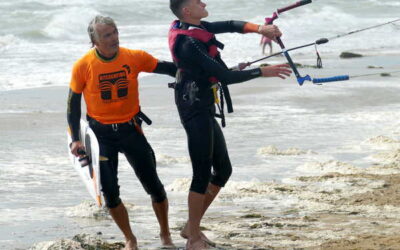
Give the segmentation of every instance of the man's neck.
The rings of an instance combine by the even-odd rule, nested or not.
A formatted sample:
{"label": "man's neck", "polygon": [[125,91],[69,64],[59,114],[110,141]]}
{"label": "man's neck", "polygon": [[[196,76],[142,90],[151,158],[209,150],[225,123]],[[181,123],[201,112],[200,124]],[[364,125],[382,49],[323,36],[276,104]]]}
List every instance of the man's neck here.
{"label": "man's neck", "polygon": [[201,19],[185,18],[186,19],[182,19],[179,21],[189,24],[199,26],[201,23]]}
{"label": "man's neck", "polygon": [[96,50],[96,52],[100,58],[106,61],[109,61],[113,59],[117,56],[118,53],[116,53],[112,55],[103,53],[97,48],[95,48]]}

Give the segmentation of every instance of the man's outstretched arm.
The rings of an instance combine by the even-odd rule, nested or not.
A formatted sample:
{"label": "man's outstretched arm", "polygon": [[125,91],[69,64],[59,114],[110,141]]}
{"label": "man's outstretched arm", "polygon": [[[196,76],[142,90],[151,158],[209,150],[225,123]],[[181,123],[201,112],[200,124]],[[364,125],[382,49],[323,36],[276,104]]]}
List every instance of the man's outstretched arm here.
{"label": "man's outstretched arm", "polygon": [[248,22],[240,21],[227,21],[209,22],[203,21],[202,24],[208,31],[215,34],[231,32],[242,33],[256,33],[261,34],[275,41],[276,37],[280,37],[282,34],[277,26],[273,25],[260,25]]}
{"label": "man's outstretched arm", "polygon": [[174,63],[170,62],[162,61],[158,61],[157,65],[153,72],[154,73],[169,75],[170,76],[175,77],[177,69],[177,68]]}
{"label": "man's outstretched arm", "polygon": [[238,83],[250,80],[254,78],[262,76],[262,71],[258,68],[249,70],[237,71],[231,71],[219,62],[210,56],[209,56],[207,51],[203,44],[197,40],[191,37],[186,37],[185,41],[182,44],[181,48],[182,48],[179,52],[183,59],[195,63],[201,67],[207,75],[211,76],[215,76],[217,79],[226,84]]}
{"label": "man's outstretched arm", "polygon": [[210,56],[209,56],[207,51],[204,45],[197,40],[188,36],[181,46],[180,53],[185,60],[196,64],[203,70],[205,74],[209,76],[213,76],[223,83],[227,84],[231,84],[244,82],[258,77],[278,77],[284,79],[288,76],[290,76],[291,72],[287,64],[283,64],[268,66],[261,67],[248,70],[238,71],[232,71],[227,68],[222,64]]}

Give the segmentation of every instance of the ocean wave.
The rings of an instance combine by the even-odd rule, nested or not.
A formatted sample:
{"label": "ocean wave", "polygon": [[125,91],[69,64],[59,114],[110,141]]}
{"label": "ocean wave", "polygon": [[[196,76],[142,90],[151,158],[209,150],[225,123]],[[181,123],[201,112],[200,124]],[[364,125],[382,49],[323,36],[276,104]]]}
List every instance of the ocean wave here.
{"label": "ocean wave", "polygon": [[97,10],[87,7],[72,7],[68,8],[64,8],[55,12],[52,18],[43,30],[42,33],[51,38],[60,39],[65,39],[76,40],[77,37],[87,37],[86,29],[89,22],[94,16],[100,14]]}
{"label": "ocean wave", "polygon": [[388,0],[384,1],[378,0],[366,0],[373,4],[380,6],[391,7],[395,7],[400,6],[400,2],[396,0],[392,1]]}
{"label": "ocean wave", "polygon": [[[40,2],[45,5],[52,6],[70,6],[81,5],[88,6],[96,4],[100,3],[99,2],[98,0],[87,0],[83,1],[79,0],[54,0],[50,1],[46,0],[37,0]],[[118,0],[118,5],[133,5],[143,3],[143,1],[139,0],[120,0],[119,2]],[[102,6],[103,5],[109,6],[111,5],[115,5],[116,3],[115,1],[111,0],[105,0],[101,1]],[[159,3],[163,3],[163,1],[161,0],[146,0],[146,5],[153,3],[154,4]]]}
{"label": "ocean wave", "polygon": [[83,1],[79,0],[54,0],[50,1],[44,0],[39,0],[37,1],[42,3],[41,4],[49,6],[58,6],[62,7],[69,6],[73,6],[80,5],[89,6],[96,3],[96,0],[87,0]]}
{"label": "ocean wave", "polygon": [[14,35],[10,34],[4,36],[0,36],[0,51],[7,50],[11,45],[15,45],[20,43],[22,41]]}

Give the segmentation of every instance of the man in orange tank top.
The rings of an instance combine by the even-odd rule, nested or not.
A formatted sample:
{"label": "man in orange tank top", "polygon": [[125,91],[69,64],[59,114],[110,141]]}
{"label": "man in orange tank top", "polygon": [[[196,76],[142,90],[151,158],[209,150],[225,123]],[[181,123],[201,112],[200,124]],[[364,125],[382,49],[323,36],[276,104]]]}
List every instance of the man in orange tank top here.
{"label": "man in orange tank top", "polygon": [[100,169],[102,189],[106,204],[112,217],[125,236],[127,250],[137,249],[137,241],[131,229],[127,211],[119,196],[119,188],[117,175],[118,169],[118,152],[124,153],[126,157],[146,191],[152,197],[152,205],[160,226],[160,236],[163,247],[173,247],[168,222],[168,200],[163,185],[159,179],[156,170],[156,164],[154,152],[145,137],[141,128],[141,121],[152,122],[140,111],[138,89],[138,73],[143,72],[151,72],[175,76],[176,66],[172,63],[160,61],[144,51],[127,49],[119,46],[119,34],[115,22],[109,17],[97,16],[89,23],[88,32],[94,48],[89,51],[74,64],[70,84],[67,117],[72,139],[71,152],[78,157],[78,149],[84,149],[79,137],[79,133],[81,113],[81,97],[83,93],[87,109],[87,119],[99,142],[100,154]]}

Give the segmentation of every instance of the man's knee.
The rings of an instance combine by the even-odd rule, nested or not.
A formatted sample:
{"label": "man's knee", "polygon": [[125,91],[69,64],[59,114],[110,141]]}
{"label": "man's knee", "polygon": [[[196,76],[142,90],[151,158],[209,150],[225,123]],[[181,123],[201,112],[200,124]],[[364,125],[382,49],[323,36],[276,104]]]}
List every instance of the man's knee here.
{"label": "man's knee", "polygon": [[215,185],[220,187],[224,187],[227,182],[232,174],[232,168],[230,164],[225,167],[221,169],[214,173],[211,179],[211,183]]}
{"label": "man's knee", "polygon": [[197,192],[195,193],[205,194],[207,190],[208,185],[210,181],[211,175],[211,173],[207,172],[208,173],[203,173],[200,175],[194,175],[192,179],[192,182],[190,187],[190,191]]}
{"label": "man's knee", "polygon": [[142,181],[142,185],[147,194],[151,196],[152,202],[159,203],[164,201],[167,197],[166,192],[163,185],[159,179],[158,180],[158,176],[155,176],[155,178],[153,178],[151,182],[147,181],[146,182]]}
{"label": "man's knee", "polygon": [[121,199],[118,197],[109,197],[105,195],[104,196],[106,207],[110,209],[115,208],[119,205],[121,204]]}
{"label": "man's knee", "polygon": [[103,195],[105,200],[106,206],[109,208],[114,208],[118,206],[121,202],[120,197],[119,187],[118,183],[117,174],[116,169],[115,171],[116,166],[113,166],[112,160],[111,160],[104,156],[100,156],[101,183]]}
{"label": "man's knee", "polygon": [[155,192],[150,194],[152,201],[152,202],[156,203],[160,203],[166,200],[167,196],[164,188],[163,188],[157,192]]}
{"label": "man's knee", "polygon": [[106,205],[109,208],[114,208],[118,206],[121,202],[119,188],[118,184],[111,180],[111,177],[110,179],[102,178],[102,190]]}

